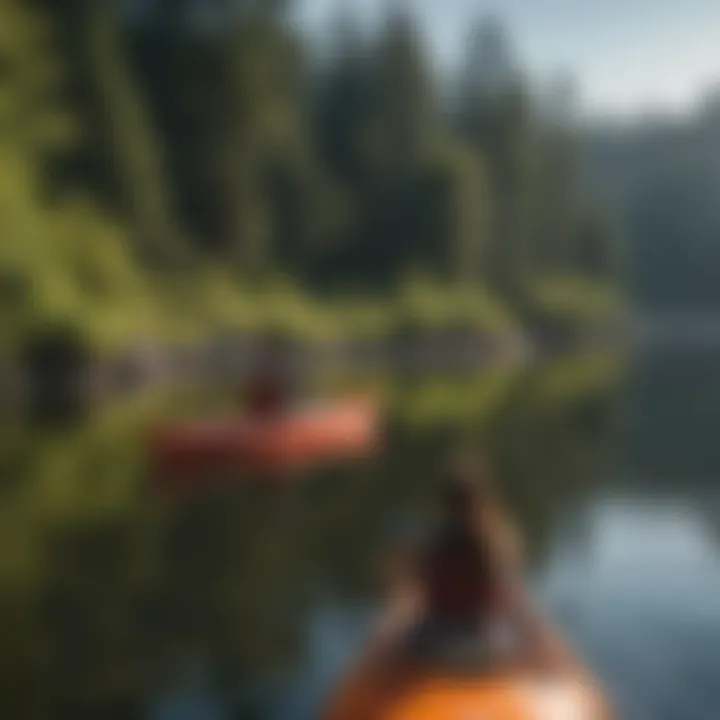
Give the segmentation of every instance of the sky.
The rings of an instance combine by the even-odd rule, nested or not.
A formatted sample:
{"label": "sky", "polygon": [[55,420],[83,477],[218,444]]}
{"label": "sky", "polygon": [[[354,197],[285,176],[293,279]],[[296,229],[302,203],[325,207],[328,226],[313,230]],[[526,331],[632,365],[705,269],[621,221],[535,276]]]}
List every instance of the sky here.
{"label": "sky", "polygon": [[[445,69],[453,67],[462,51],[468,28],[475,18],[491,13],[503,20],[526,68],[538,78],[548,78],[559,72],[571,72],[576,79],[582,113],[593,116],[632,116],[648,111],[682,112],[692,108],[709,86],[720,81],[720,0],[499,0],[494,4],[481,0],[404,0],[421,19],[428,40]],[[363,21],[374,23],[392,0],[300,0],[299,20],[309,31],[318,31],[345,6],[353,10]]]}

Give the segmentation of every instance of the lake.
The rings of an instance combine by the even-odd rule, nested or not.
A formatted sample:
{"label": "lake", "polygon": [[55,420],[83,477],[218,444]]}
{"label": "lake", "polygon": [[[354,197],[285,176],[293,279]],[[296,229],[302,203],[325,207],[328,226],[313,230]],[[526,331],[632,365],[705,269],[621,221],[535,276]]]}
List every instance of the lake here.
{"label": "lake", "polygon": [[392,544],[423,524],[432,509],[437,478],[449,453],[460,444],[483,447],[492,459],[527,538],[530,575],[538,596],[608,690],[622,718],[633,720],[710,720],[720,711],[720,441],[720,348],[664,346],[658,350],[641,349],[631,357],[589,356],[563,358],[525,369],[499,368],[452,376],[356,379],[384,399],[390,412],[386,440],[376,458],[316,472],[282,492],[272,493],[242,481],[185,497],[166,498],[155,493],[142,439],[149,424],[159,417],[228,405],[223,389],[172,398],[146,397],[100,411],[86,421],[63,427],[29,427],[22,421],[4,429],[1,448],[3,501],[0,510],[0,663],[0,713],[3,718],[145,718],[152,720],[243,718],[311,719],[357,649],[378,605],[382,565]]}

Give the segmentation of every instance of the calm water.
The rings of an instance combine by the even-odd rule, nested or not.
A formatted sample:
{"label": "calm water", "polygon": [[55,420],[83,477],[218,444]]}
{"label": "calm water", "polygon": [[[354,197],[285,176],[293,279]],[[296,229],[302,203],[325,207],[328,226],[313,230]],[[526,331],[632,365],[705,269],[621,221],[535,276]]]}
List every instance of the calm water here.
{"label": "calm water", "polygon": [[[153,400],[104,412],[83,426],[59,430],[18,428],[2,440],[3,501],[0,511],[0,712],[2,718],[145,718],[152,720],[259,718],[290,720],[311,718],[359,644],[377,606],[381,564],[390,542],[424,520],[432,503],[435,478],[447,452],[461,441],[483,445],[492,455],[527,536],[536,593],[610,692],[622,717],[631,720],[708,720],[720,716],[720,441],[720,350],[665,349],[623,363],[605,358],[576,358],[521,373],[494,371],[475,377],[376,382],[393,411],[386,446],[372,462],[320,472],[283,494],[268,494],[241,484],[184,498],[159,498],[140,442],[148,422],[166,410]],[[182,409],[190,411],[197,400],[185,398]]]}

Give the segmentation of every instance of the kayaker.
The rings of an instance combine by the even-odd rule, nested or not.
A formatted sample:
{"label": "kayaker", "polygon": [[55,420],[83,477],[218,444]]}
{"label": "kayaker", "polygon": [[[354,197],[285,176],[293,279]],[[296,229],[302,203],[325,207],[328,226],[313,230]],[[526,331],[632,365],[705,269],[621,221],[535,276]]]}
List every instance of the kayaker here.
{"label": "kayaker", "polygon": [[538,663],[549,667],[567,660],[565,649],[536,611],[525,590],[522,580],[522,555],[519,535],[499,499],[487,467],[483,463],[460,460],[448,469],[440,498],[441,514],[439,526],[427,541],[406,551],[395,569],[390,609],[371,642],[370,655],[377,657],[396,656],[399,648],[405,657],[420,661],[438,658],[460,647],[481,651],[494,662]]}
{"label": "kayaker", "polygon": [[[543,694],[543,684],[530,684],[539,689],[538,707],[524,691],[524,680],[554,679],[561,683],[547,688],[568,687],[567,694],[558,696],[562,713],[579,720],[610,720],[613,716],[601,689],[535,608],[522,584],[522,555],[519,535],[498,497],[490,475],[483,465],[461,462],[448,469],[440,500],[441,518],[439,526],[425,542],[407,547],[392,570],[391,602],[382,622],[371,636],[369,645],[328,702],[325,720],[377,720],[381,718],[487,717],[508,718],[539,717],[551,697]],[[474,680],[488,672],[498,683],[454,683],[457,671]],[[454,644],[469,646],[478,653],[453,652]]]}

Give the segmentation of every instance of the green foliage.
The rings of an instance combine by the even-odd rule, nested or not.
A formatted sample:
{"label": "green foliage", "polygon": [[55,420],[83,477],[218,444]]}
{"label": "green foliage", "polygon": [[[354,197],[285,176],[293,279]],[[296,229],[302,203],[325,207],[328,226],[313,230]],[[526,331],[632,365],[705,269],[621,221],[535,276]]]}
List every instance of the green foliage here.
{"label": "green foliage", "polygon": [[[558,498],[567,501],[590,491],[616,412],[612,383],[595,382],[600,373],[574,370],[571,363],[512,375],[512,370],[498,368],[464,379],[440,378],[388,391],[393,402],[387,447],[380,459],[318,472],[308,479],[323,481],[296,484],[279,497],[237,477],[233,485],[193,495],[191,502],[156,497],[141,449],[146,429],[176,414],[180,405],[193,414],[218,407],[189,394],[178,401],[148,396],[99,411],[89,424],[39,433],[23,428],[10,447],[1,447],[4,476],[0,509],[0,564],[1,628],[8,653],[3,653],[3,703],[11,717],[46,717],[51,709],[78,718],[89,706],[100,716],[110,716],[119,695],[142,703],[176,674],[186,652],[200,645],[222,662],[223,676],[231,687],[255,686],[267,674],[284,678],[283,670],[303,663],[301,639],[318,599],[309,577],[339,598],[347,591],[355,601],[375,595],[380,560],[387,560],[389,532],[402,519],[421,519],[436,508],[438,479],[460,436],[474,443],[490,434],[504,488],[528,533],[528,551],[534,552],[558,520]],[[564,392],[546,390],[567,374],[576,378]],[[158,628],[156,608],[164,618],[171,606],[173,623]],[[37,693],[38,673],[53,678],[44,692]],[[38,612],[49,603],[64,612]],[[66,661],[79,645],[75,663]]]}
{"label": "green foliage", "polygon": [[502,333],[514,326],[513,309],[532,302],[541,311],[594,316],[617,265],[609,229],[601,213],[589,214],[578,191],[574,139],[539,119],[510,49],[497,26],[484,24],[461,79],[462,103],[449,109],[440,99],[430,56],[410,14],[396,11],[378,36],[363,39],[348,22],[338,28],[333,52],[315,68],[298,34],[285,21],[281,5],[247,3],[233,13],[219,0],[207,4],[210,21],[202,23],[185,3],[159,2],[139,19],[130,19],[116,2],[67,1],[27,3],[0,1],[0,311],[6,349],[48,325],[72,323],[100,347],[113,347],[139,338],[184,339],[271,326],[302,336],[388,335],[409,329],[455,327]]}
{"label": "green foliage", "polygon": [[583,395],[600,394],[618,386],[627,371],[627,358],[615,353],[597,353],[575,357],[555,363],[541,373],[534,391],[534,400],[547,405],[555,403],[568,402],[583,397]]}
{"label": "green foliage", "polygon": [[424,327],[444,327],[455,326],[501,333],[512,329],[515,323],[512,316],[498,299],[491,297],[483,287],[470,283],[457,283],[450,287],[438,283],[429,278],[416,275],[407,278],[401,286],[398,298],[398,319],[405,325]]}
{"label": "green foliage", "polygon": [[621,296],[612,287],[576,276],[553,276],[540,279],[527,288],[533,306],[539,311],[552,316],[567,317],[579,319],[606,318],[617,314],[622,308]]}
{"label": "green foliage", "polygon": [[472,422],[476,428],[491,417],[503,403],[516,381],[517,370],[506,367],[498,367],[475,377],[463,377],[453,380],[443,379],[424,381],[417,387],[413,384],[395,391],[391,396],[390,405],[392,411],[406,423],[414,427],[427,427],[436,424],[450,423],[462,426]]}

